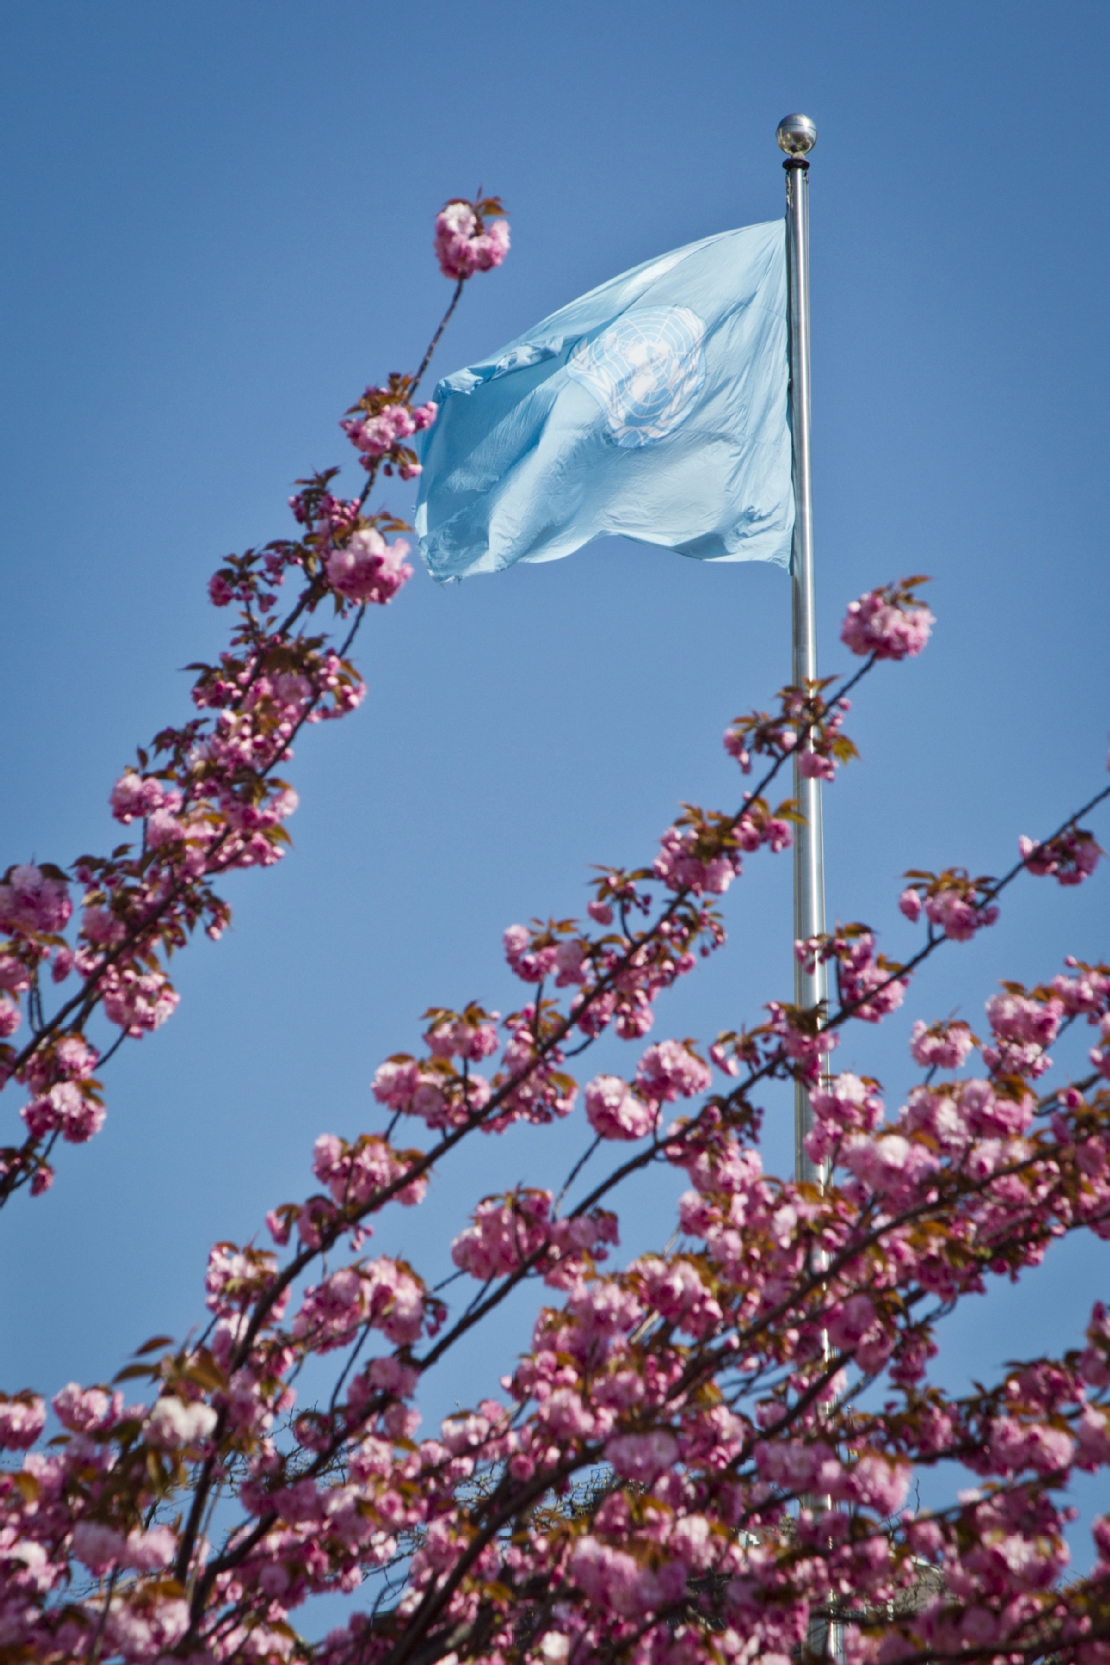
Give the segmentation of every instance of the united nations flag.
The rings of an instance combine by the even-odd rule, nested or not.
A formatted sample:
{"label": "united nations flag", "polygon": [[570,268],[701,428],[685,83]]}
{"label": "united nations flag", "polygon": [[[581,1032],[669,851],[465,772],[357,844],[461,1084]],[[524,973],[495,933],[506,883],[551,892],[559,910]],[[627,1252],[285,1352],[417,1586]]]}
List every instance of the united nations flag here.
{"label": "united nations flag", "polygon": [[620,535],[701,559],[790,561],[793,509],[788,398],[787,293],[784,223],[775,221],[713,236],[644,264],[570,304],[491,358],[445,379],[435,391],[440,413],[425,439],[417,521],[422,553],[434,577],[445,580],[563,556],[599,536]]}

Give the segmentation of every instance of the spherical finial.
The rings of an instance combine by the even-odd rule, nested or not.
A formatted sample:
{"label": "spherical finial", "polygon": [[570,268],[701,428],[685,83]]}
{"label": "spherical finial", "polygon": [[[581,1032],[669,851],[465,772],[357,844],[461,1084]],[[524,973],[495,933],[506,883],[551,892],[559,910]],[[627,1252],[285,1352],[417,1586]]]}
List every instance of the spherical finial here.
{"label": "spherical finial", "polygon": [[799,113],[786,115],[778,125],[776,136],[779,147],[789,156],[805,156],[814,146],[817,139],[817,129],[815,124],[809,117]]}

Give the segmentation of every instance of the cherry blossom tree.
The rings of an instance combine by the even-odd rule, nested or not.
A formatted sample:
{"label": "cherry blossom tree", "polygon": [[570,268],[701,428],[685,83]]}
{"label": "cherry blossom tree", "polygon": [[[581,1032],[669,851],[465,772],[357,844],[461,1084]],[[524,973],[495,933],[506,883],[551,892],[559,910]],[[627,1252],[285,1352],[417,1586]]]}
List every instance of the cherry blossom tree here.
{"label": "cherry blossom tree", "polygon": [[[893,963],[859,922],[795,946],[800,960],[830,969],[829,1005],[810,1011],[769,996],[763,1021],[711,1040],[648,1039],[663,994],[725,943],[716,901],[750,865],[789,849],[797,810],[781,784],[788,765],[831,781],[856,753],[845,727],[858,684],[925,647],[933,622],[915,578],[875,590],[849,607],[841,637],[857,666],[730,724],[723,741],[748,783],[724,811],[686,806],[642,867],[600,869],[582,919],[536,920],[504,931],[504,955],[523,989],[518,1011],[429,1009],[423,1052],[381,1062],[365,1134],[316,1140],[311,1195],[275,1206],[249,1244],[216,1244],[205,1275],[206,1322],[186,1339],[152,1338],[111,1386],[66,1385],[50,1401],[61,1434],[45,1447],[46,1401],[30,1389],[0,1400],[0,1661],[320,1661],[322,1665],[587,1665],[744,1665],[833,1656],[851,1665],[911,1665],[928,1660],[1110,1664],[1110,1516],[1094,1521],[1091,1569],[1068,1575],[1069,1481],[1110,1465],[1110,1316],[1101,1305],[1062,1358],[1030,1357],[960,1397],[929,1379],[942,1317],[999,1278],[1019,1278],[1070,1232],[1110,1237],[1110,966],[1068,962],[1032,988],[1009,982],[987,998],[983,1039],[964,1021],[916,1021],[910,1048],[921,1078],[900,1105],[887,1105],[878,1080],[832,1068],[845,1026],[878,1024],[905,1002],[920,966],[990,927],[1017,881],[1085,882],[1102,853],[1080,821],[1110,794],[1105,787],[996,877],[911,870],[899,906],[923,933],[913,957]],[[418,466],[405,441],[436,412],[414,402],[420,373],[368,391],[344,424],[367,468],[367,491],[350,503],[332,497],[330,473],[302,483],[293,503],[299,536],[228,561],[211,581],[212,602],[238,608],[231,646],[218,665],[197,667],[194,721],[163,734],[112,789],[112,811],[138,841],[61,868],[16,866],[0,887],[6,1034],[26,1015],[32,1038],[4,1055],[28,1136],[5,1153],[4,1194],[46,1188],[56,1141],[84,1142],[104,1117],[89,1020],[98,1009],[123,1037],[145,1035],[174,1009],[165,960],[198,925],[218,935],[228,911],[211,886],[223,871],[276,861],[294,797],[276,774],[303,724],[353,709],[362,687],[347,654],[367,606],[389,601],[409,574],[397,521],[365,508],[378,473]],[[366,1248],[385,1211],[421,1205],[431,1176],[485,1135],[581,1116],[582,1151],[559,1191],[537,1183],[479,1199],[451,1251],[458,1279],[436,1290],[407,1262]],[[538,1291],[531,1347],[479,1403],[419,1438],[421,1391],[523,1283]],[[760,1097],[773,1081],[801,1082],[809,1096],[814,1184],[763,1172]],[[657,1165],[687,1176],[668,1247],[621,1262],[617,1196]],[[496,201],[448,204],[437,224],[436,253],[457,287],[503,258],[509,239]],[[584,1073],[576,1061],[612,1035],[636,1049],[623,1073]],[[348,1594],[349,1622],[314,1642],[312,1597]],[[907,1507],[915,1477],[931,1474],[938,1496],[961,1469],[972,1481],[932,1507]],[[42,999],[46,971],[78,989],[48,1018]],[[1048,1055],[1072,1030],[1086,1061],[1070,1073]],[[276,590],[292,574],[300,595],[279,624]],[[80,927],[70,944],[71,882],[84,887]],[[326,602],[341,635],[335,644],[316,623]]]}

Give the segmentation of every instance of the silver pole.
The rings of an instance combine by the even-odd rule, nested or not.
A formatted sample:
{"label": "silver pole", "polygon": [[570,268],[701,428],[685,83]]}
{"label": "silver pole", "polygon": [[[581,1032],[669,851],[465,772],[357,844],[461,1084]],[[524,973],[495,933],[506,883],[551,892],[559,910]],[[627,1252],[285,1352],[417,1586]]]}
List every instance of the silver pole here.
{"label": "silver pole", "polygon": [[[786,214],[788,258],[791,407],[795,509],[792,555],[793,684],[798,685],[817,678],[810,437],[810,350],[808,172],[806,156],[817,140],[816,125],[804,114],[786,116],[777,129],[777,142],[786,155]],[[794,939],[807,939],[824,931],[825,911],[821,782],[801,776],[795,759],[793,792],[805,821],[796,827],[794,849]],[[798,1181],[818,1181],[823,1177],[806,1154],[803,1142],[812,1120],[807,1090],[798,1082],[795,1091],[795,1167]],[[795,960],[794,976],[795,1004],[810,1009],[827,999],[827,977],[823,964],[808,972]]]}
{"label": "silver pole", "polygon": [[[808,162],[805,158],[816,142],[817,130],[810,117],[794,113],[778,124],[778,145],[785,152],[792,438],[795,515],[792,554],[792,586],[793,684],[816,680],[817,667],[810,444],[810,359]],[[806,820],[796,827],[794,849],[794,933],[796,941],[823,933],[825,917],[821,781],[802,777],[794,760],[794,795]],[[798,1181],[825,1182],[827,1171],[817,1168],[805,1152],[803,1140],[813,1121],[808,1094],[800,1082],[795,1085],[795,1168]],[[815,1616],[811,1621],[808,1649],[833,1665],[843,1665],[842,1625],[837,1621]],[[810,1009],[827,998],[826,968],[819,963],[810,974],[795,960],[795,1003]],[[808,1500],[829,1508],[832,1499]]]}

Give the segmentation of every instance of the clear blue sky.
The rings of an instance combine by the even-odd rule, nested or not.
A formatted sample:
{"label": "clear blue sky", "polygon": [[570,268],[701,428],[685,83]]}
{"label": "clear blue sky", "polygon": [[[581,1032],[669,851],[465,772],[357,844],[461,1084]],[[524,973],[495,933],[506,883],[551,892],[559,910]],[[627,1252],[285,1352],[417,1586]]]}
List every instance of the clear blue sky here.
{"label": "clear blue sky", "polygon": [[[205,604],[205,580],[225,553],[285,532],[291,481],[347,453],[335,422],[366,382],[414,365],[449,292],[430,255],[431,217],[447,196],[496,189],[512,209],[513,251],[502,271],[475,282],[438,362],[441,372],[475,360],[589,287],[671,246],[782,212],[776,120],[800,108],[821,128],[813,169],[814,446],[821,645],[826,668],[844,663],[835,628],[848,598],[898,573],[930,572],[939,629],[925,658],[873,681],[853,723],[865,759],[827,794],[830,914],[873,921],[895,953],[912,939],[893,906],[905,866],[1008,866],[1020,832],[1043,833],[1102,781],[1110,719],[1106,275],[1110,246],[1100,152],[1110,15],[1102,3],[751,4],[749,0],[558,0],[558,4],[249,0],[152,6],[133,0],[7,2],[2,17],[4,610],[3,861],[71,858],[113,842],[106,792],[137,744],[187,711],[185,663],[217,652],[224,619]],[[725,722],[788,678],[788,586],[777,568],[709,567],[611,540],[564,561],[438,591],[423,572],[360,639],[370,696],[355,718],[306,735],[290,773],[302,796],[289,860],[230,886],[236,929],[217,947],[197,945],[174,968],[183,1003],[171,1024],[112,1063],[106,1131],[85,1150],[64,1150],[53,1194],[1,1216],[0,1383],[9,1389],[107,1377],[147,1335],[194,1321],[209,1242],[249,1236],[268,1206],[304,1193],[314,1135],[372,1125],[368,1078],[384,1055],[414,1045],[427,1004],[517,998],[498,949],[501,928],[534,913],[578,911],[590,862],[643,860],[681,798],[732,806],[740,784],[718,743]],[[910,1019],[962,1010],[974,1023],[999,976],[1049,977],[1065,953],[1108,954],[1106,874],[1077,893],[1028,884],[979,943],[951,952],[878,1036],[859,1025],[838,1056],[900,1088]],[[661,1010],[656,1034],[712,1036],[790,989],[789,870],[761,862],[727,900],[732,947]],[[1107,1252],[1084,1243],[959,1325],[952,1369],[991,1373],[1010,1352],[1070,1344],[1094,1295],[1106,1292]],[[471,1198],[519,1179],[547,1179],[579,1137],[568,1130],[489,1141],[387,1239],[435,1272]],[[462,1366],[440,1397],[470,1401],[505,1367],[489,1353]],[[625,1217],[630,1247],[660,1242],[658,1197],[643,1189]],[[497,1332],[505,1363],[526,1334],[517,1312]],[[787,1162],[786,1112],[776,1106],[768,1145]]]}

